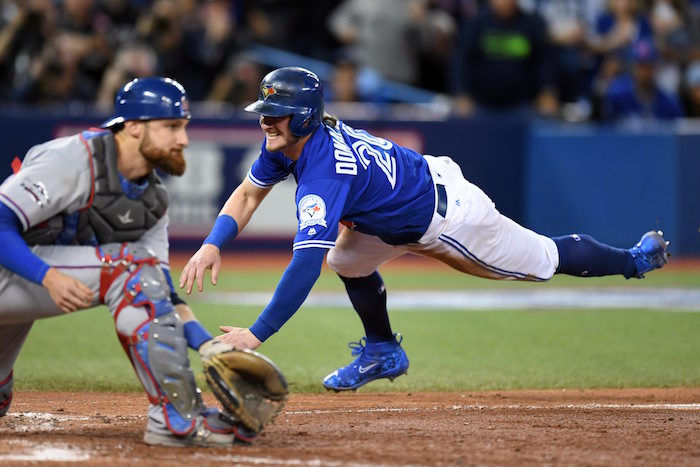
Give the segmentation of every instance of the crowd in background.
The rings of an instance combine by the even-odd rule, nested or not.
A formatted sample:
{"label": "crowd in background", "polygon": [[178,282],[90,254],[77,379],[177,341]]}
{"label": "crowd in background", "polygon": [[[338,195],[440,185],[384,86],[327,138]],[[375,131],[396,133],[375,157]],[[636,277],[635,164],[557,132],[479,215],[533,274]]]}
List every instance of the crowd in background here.
{"label": "crowd in background", "polygon": [[256,99],[260,80],[271,67],[248,53],[252,45],[262,45],[331,64],[333,72],[324,79],[329,102],[382,102],[387,99],[375,91],[379,79],[424,89],[445,97],[456,116],[467,117],[481,113],[527,112],[574,121],[634,118],[672,119],[679,117],[700,117],[700,0],[0,0],[0,102],[49,105],[83,100],[110,109],[116,90],[125,82],[136,76],[166,75],[181,81],[194,101],[227,102],[239,107]]}

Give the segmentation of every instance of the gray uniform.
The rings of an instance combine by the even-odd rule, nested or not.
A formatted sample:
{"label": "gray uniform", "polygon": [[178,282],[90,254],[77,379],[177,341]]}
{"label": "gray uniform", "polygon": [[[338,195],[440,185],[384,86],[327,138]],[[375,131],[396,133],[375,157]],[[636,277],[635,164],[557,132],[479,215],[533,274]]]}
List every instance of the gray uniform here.
{"label": "gray uniform", "polygon": [[[0,185],[0,199],[20,220],[25,240],[35,254],[50,266],[81,281],[93,291],[93,307],[101,303],[107,305],[114,319],[117,334],[151,402],[145,440],[150,444],[187,445],[206,445],[219,435],[217,443],[229,444],[233,438],[231,424],[220,424],[218,413],[205,407],[190,368],[183,324],[171,301],[171,290],[168,280],[167,193],[155,171],[147,175],[134,194],[126,195],[117,168],[117,155],[113,135],[108,131],[87,131],[75,136],[60,138],[32,148],[27,154],[20,170]],[[0,266],[0,381],[0,416],[8,409],[12,396],[12,368],[34,320],[61,314],[46,289]],[[173,435],[187,438],[173,441]]]}
{"label": "gray uniform", "polygon": [[[27,237],[42,237],[41,232],[53,231],[42,235],[53,236],[57,227],[35,228],[45,222],[61,225],[69,216],[85,212],[95,197],[95,161],[92,156],[91,140],[80,134],[50,141],[34,147],[27,153],[20,171],[6,179],[0,187],[0,200],[17,215],[25,232],[32,232]],[[0,342],[4,343],[0,350],[0,375],[8,375],[34,320],[63,314],[50,297],[46,289],[23,278],[0,266]],[[66,274],[77,278],[94,291],[94,306],[99,304],[101,260],[94,246],[49,244],[32,246],[32,251],[51,266]],[[134,242],[153,251],[163,267],[168,268],[167,214],[165,215]],[[121,294],[110,294],[112,301],[105,303],[113,313],[121,298]],[[123,219],[129,222],[134,213],[125,213]],[[123,279],[112,284],[112,289],[118,286]]]}

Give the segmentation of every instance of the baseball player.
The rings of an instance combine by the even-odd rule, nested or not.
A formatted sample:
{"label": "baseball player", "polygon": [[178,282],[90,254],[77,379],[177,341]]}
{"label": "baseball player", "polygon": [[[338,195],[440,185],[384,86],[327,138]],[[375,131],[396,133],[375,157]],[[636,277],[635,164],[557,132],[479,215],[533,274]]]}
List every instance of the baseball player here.
{"label": "baseball player", "polygon": [[327,262],[344,283],[350,299],[363,324],[366,336],[350,345],[355,361],[328,374],[322,382],[329,391],[353,390],[377,378],[395,378],[405,373],[410,363],[401,345],[402,337],[392,331],[387,312],[385,287],[377,269],[383,263],[409,252],[434,258],[460,271],[485,278],[544,281],[559,273],[586,277],[618,274],[636,278],[665,264],[667,243],[660,232],[647,232],[633,248],[623,249],[605,245],[584,234],[551,238],[532,232],[499,213],[483,191],[463,178],[460,167],[448,157],[425,156],[389,141],[351,127],[324,112],[322,84],[314,73],[301,68],[279,68],[262,79],[259,99],[245,109],[260,115],[260,126],[266,136],[260,154],[245,178],[225,203],[208,237],[183,270],[179,284],[189,295],[195,282],[201,293],[205,269],[211,268],[211,282],[216,285],[220,264],[220,248],[246,226],[251,216],[273,186],[292,174],[297,182],[296,197],[298,228],[294,241],[292,260],[282,277],[272,299],[250,329],[221,325],[222,340],[238,348],[254,349],[280,329],[304,301],[318,277],[327,250]]}
{"label": "baseball player", "polygon": [[12,399],[13,365],[35,320],[106,304],[110,309],[120,341],[150,400],[144,441],[149,444],[177,446],[231,446],[238,432],[236,424],[213,408],[205,407],[190,367],[187,347],[197,349],[212,338],[194,317],[189,307],[174,292],[168,266],[168,194],[154,168],[177,176],[185,172],[183,150],[188,144],[186,128],[191,115],[185,89],[177,82],[167,78],[138,78],[125,85],[115,96],[115,116],[97,128],[35,146],[28,151],[18,171],[0,186],[0,314],[0,415],[7,413]]}

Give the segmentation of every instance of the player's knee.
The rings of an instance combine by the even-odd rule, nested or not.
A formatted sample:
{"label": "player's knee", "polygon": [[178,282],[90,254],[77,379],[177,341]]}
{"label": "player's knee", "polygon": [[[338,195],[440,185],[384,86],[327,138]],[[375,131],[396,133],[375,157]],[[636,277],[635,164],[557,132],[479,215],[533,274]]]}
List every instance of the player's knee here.
{"label": "player's knee", "polygon": [[327,253],[326,261],[329,267],[340,276],[349,277],[354,277],[353,268],[352,255],[348,252],[337,248],[333,248]]}

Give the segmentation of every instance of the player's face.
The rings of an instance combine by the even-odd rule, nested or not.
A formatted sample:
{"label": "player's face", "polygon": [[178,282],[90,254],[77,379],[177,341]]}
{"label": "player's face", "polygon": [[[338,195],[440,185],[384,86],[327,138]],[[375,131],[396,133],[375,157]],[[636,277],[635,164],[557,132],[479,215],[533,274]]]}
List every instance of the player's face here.
{"label": "player's face", "polygon": [[301,139],[292,133],[289,127],[291,116],[278,117],[264,116],[260,116],[260,126],[266,136],[266,149],[271,152],[281,151],[289,157],[295,152],[296,146]]}
{"label": "player's face", "polygon": [[139,148],[141,153],[145,159],[155,167],[159,168],[171,175],[181,175],[185,172],[186,166],[183,152],[184,148],[188,146],[188,137],[186,131],[186,127],[189,122],[187,119],[169,119],[167,120],[153,120],[145,122],[144,135]]}

